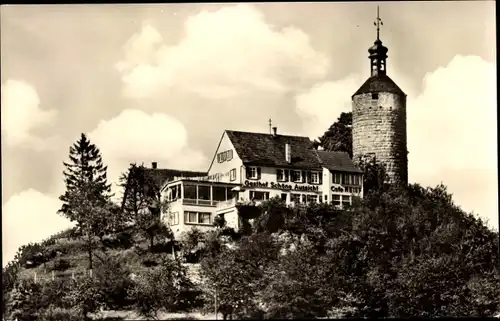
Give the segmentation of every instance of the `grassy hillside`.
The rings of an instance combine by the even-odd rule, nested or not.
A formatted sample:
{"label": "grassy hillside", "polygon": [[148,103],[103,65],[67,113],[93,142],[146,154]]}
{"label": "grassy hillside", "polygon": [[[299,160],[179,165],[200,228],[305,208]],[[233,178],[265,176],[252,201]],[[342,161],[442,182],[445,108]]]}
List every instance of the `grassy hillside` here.
{"label": "grassy hillside", "polygon": [[[66,281],[73,279],[77,281],[96,277],[96,273],[103,269],[110,262],[119,262],[123,275],[115,276],[132,279],[145,273],[161,263],[163,259],[178,257],[180,254],[178,246],[168,240],[158,240],[153,248],[149,247],[151,242],[131,229],[124,232],[106,237],[102,243],[96,237],[93,253],[94,269],[89,272],[89,257],[85,241],[74,234],[74,229],[70,229],[52,236],[40,243],[34,243],[21,247],[13,263],[9,264],[3,271],[4,276],[9,275],[17,282],[25,282],[41,284]],[[116,311],[103,312],[93,315],[97,318],[103,318],[103,316],[136,319],[140,318],[139,314],[132,309],[125,307]],[[187,270],[189,278],[196,284],[201,284],[199,273],[199,264],[182,263]],[[175,319],[187,317],[194,319],[206,318],[196,311],[187,311],[182,313],[172,314],[162,313],[163,317],[167,319]],[[11,291],[12,285],[4,280],[4,295]]]}

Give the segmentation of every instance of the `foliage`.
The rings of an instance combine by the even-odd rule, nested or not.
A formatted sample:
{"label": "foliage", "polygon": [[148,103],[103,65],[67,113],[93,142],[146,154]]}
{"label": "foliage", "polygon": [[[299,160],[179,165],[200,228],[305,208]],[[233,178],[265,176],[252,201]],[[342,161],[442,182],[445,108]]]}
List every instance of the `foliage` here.
{"label": "foliage", "polygon": [[[487,275],[495,275],[494,268],[497,261],[496,233],[492,232],[479,221],[454,206],[443,185],[433,188],[423,189],[418,186],[410,186],[407,192],[395,188],[376,196],[369,196],[352,211],[352,223],[345,227],[341,236],[329,242],[325,264],[330,264],[334,269],[332,273],[340,276],[341,283],[337,285],[339,296],[352,295],[357,317],[406,317],[418,315],[430,317],[455,316],[477,316],[478,312],[467,302],[474,302],[473,293],[467,290],[468,284],[477,277]],[[486,283],[494,284],[495,279],[490,277]],[[493,292],[485,290],[486,296],[492,296]],[[489,305],[488,298],[482,301]],[[488,307],[489,312],[494,307]]]}
{"label": "foliage", "polygon": [[10,295],[10,299],[7,305],[8,316],[9,315],[11,319],[17,319],[18,321],[22,321],[35,320],[38,311],[40,307],[36,299],[39,298],[41,293],[41,286],[35,283],[31,280],[22,280],[15,285]]}
{"label": "foliage", "polygon": [[52,270],[57,271],[64,271],[70,268],[71,267],[71,263],[68,260],[59,258],[54,261],[54,262]]}
{"label": "foliage", "polygon": [[278,248],[272,238],[268,233],[261,233],[242,238],[239,245],[236,249],[232,249],[225,247],[220,247],[215,251],[206,252],[206,254],[201,262],[201,273],[205,281],[205,285],[208,289],[207,305],[214,307],[215,296],[217,296],[218,305],[222,307],[227,307],[237,313],[247,315],[258,308],[256,293],[261,285],[260,281],[263,276],[265,266],[278,256]]}
{"label": "foliage", "polygon": [[245,318],[262,308],[267,318],[370,317],[396,317],[491,316],[500,308],[498,300],[500,288],[498,273],[495,266],[498,259],[498,233],[490,231],[481,220],[455,206],[443,185],[432,188],[423,188],[418,185],[411,185],[404,189],[383,184],[374,184],[374,188],[363,200],[359,200],[348,210],[339,210],[328,204],[313,204],[306,207],[287,208],[277,200],[271,200],[260,206],[247,207],[247,216],[254,220],[248,236],[242,237],[232,249],[222,245],[222,230],[204,236],[204,249],[201,267],[206,286],[207,302],[213,309],[215,292],[221,308],[233,310]]}
{"label": "foliage", "polygon": [[36,267],[42,264],[47,262],[55,257],[56,253],[48,249],[48,246],[53,244],[53,242],[47,240],[40,243],[30,243],[26,245],[21,246],[18,250],[13,260],[17,264],[21,267],[30,268]]}
{"label": "foliage", "polygon": [[266,285],[261,292],[261,299],[264,304],[266,312],[265,314],[266,318],[276,319],[295,318],[311,318],[320,317],[326,315],[327,308],[331,306],[332,298],[329,294],[329,289],[325,287],[324,281],[330,276],[325,271],[325,266],[321,264],[319,255],[311,244],[301,244],[292,252],[287,255],[280,256],[277,261],[270,265],[266,272],[266,275],[263,281]]}
{"label": "foliage", "polygon": [[59,306],[51,305],[48,308],[41,311],[38,317],[38,321],[80,321],[84,320],[79,310],[74,308],[67,309],[58,307]]}
{"label": "foliage", "polygon": [[117,249],[127,249],[133,246],[134,242],[132,233],[126,231],[122,231],[120,232],[115,234],[111,234],[104,237],[102,242],[103,244],[106,248]]}
{"label": "foliage", "polygon": [[337,151],[344,152],[348,153],[351,158],[353,157],[352,146],[352,113],[350,112],[346,113],[342,112],[336,122],[332,124],[328,130],[320,137],[318,139],[315,143],[316,146],[321,146],[324,150],[331,151]]}
{"label": "foliage", "polygon": [[223,228],[225,227],[227,223],[224,217],[220,215],[217,215],[214,219],[213,225],[218,228]]}
{"label": "foliage", "polygon": [[181,253],[186,260],[191,263],[197,263],[201,257],[203,248],[203,244],[206,235],[197,228],[193,226],[193,228],[189,230],[182,233],[180,237]]}
{"label": "foliage", "polygon": [[144,166],[138,166],[132,163],[127,173],[122,174],[120,180],[120,184],[124,190],[124,199],[122,205],[122,209],[125,220],[129,220],[134,223],[134,226],[137,231],[149,239],[150,243],[150,249],[153,249],[155,240],[159,240],[163,241],[167,239],[173,240],[173,232],[160,219],[160,212],[168,212],[168,202],[162,201],[159,189],[151,175],[148,175]]}
{"label": "foliage", "polygon": [[369,155],[365,155],[358,158],[356,161],[359,167],[364,173],[363,180],[363,186],[364,194],[366,195],[370,193],[380,193],[388,190],[389,187],[388,182],[388,178],[385,167],[382,163],[378,162],[375,157],[370,157]]}
{"label": "foliage", "polygon": [[103,297],[102,305],[106,308],[112,310],[127,308],[131,304],[126,295],[133,285],[133,282],[129,276],[131,272],[119,258],[111,257],[107,257],[102,263],[98,265],[94,272],[94,285],[98,290],[102,299]]}
{"label": "foliage", "polygon": [[186,293],[192,290],[193,286],[188,277],[186,270],[178,260],[165,259],[161,265],[147,270],[136,279],[135,284],[129,291],[129,297],[134,303],[140,314],[148,318],[158,320],[160,310],[165,309],[168,311],[177,311],[180,307],[184,306],[184,301],[186,298]]}

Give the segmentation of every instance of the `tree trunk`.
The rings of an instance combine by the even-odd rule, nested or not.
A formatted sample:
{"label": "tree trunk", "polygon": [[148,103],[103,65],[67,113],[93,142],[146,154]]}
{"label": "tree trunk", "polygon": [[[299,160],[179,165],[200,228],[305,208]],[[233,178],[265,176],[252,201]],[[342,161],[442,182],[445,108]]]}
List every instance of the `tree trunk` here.
{"label": "tree trunk", "polygon": [[154,235],[151,235],[150,238],[150,248],[152,251],[154,244]]}

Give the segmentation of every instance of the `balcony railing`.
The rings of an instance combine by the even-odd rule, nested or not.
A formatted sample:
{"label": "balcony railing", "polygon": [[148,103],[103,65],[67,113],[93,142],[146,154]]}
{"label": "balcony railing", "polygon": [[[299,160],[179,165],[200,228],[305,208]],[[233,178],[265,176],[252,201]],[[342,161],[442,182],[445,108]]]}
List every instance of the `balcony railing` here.
{"label": "balcony railing", "polygon": [[[189,205],[208,206],[212,206],[222,208],[230,207],[236,205],[236,198],[234,198],[229,200],[223,201],[210,200],[200,199],[182,199],[182,204],[185,205]],[[175,201],[179,201],[181,200],[177,200]]]}
{"label": "balcony railing", "polygon": [[191,205],[210,206],[216,206],[218,202],[219,201],[200,199],[186,199],[186,198],[182,200],[183,205]]}
{"label": "balcony railing", "polygon": [[232,199],[224,201],[219,201],[217,204],[217,208],[226,208],[231,207],[236,205],[237,201],[237,199],[236,198],[232,198]]}

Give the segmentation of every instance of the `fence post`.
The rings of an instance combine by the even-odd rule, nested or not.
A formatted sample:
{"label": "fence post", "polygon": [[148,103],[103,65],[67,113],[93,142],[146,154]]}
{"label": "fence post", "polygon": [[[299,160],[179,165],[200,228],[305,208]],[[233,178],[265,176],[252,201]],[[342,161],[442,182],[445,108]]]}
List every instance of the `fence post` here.
{"label": "fence post", "polygon": [[52,281],[54,281],[55,277],[55,273],[56,272],[52,271]]}
{"label": "fence post", "polygon": [[75,279],[74,272],[72,272],[72,274],[71,278],[74,280]]}
{"label": "fence post", "polygon": [[38,273],[34,272],[34,283],[37,283],[37,274]]}
{"label": "fence post", "polygon": [[215,301],[214,299],[215,303],[214,301],[215,309],[215,320],[217,320],[217,311],[218,313],[217,308],[218,308],[217,305],[217,287],[215,287]]}
{"label": "fence post", "polygon": [[92,279],[92,269],[89,269],[89,275]]}

